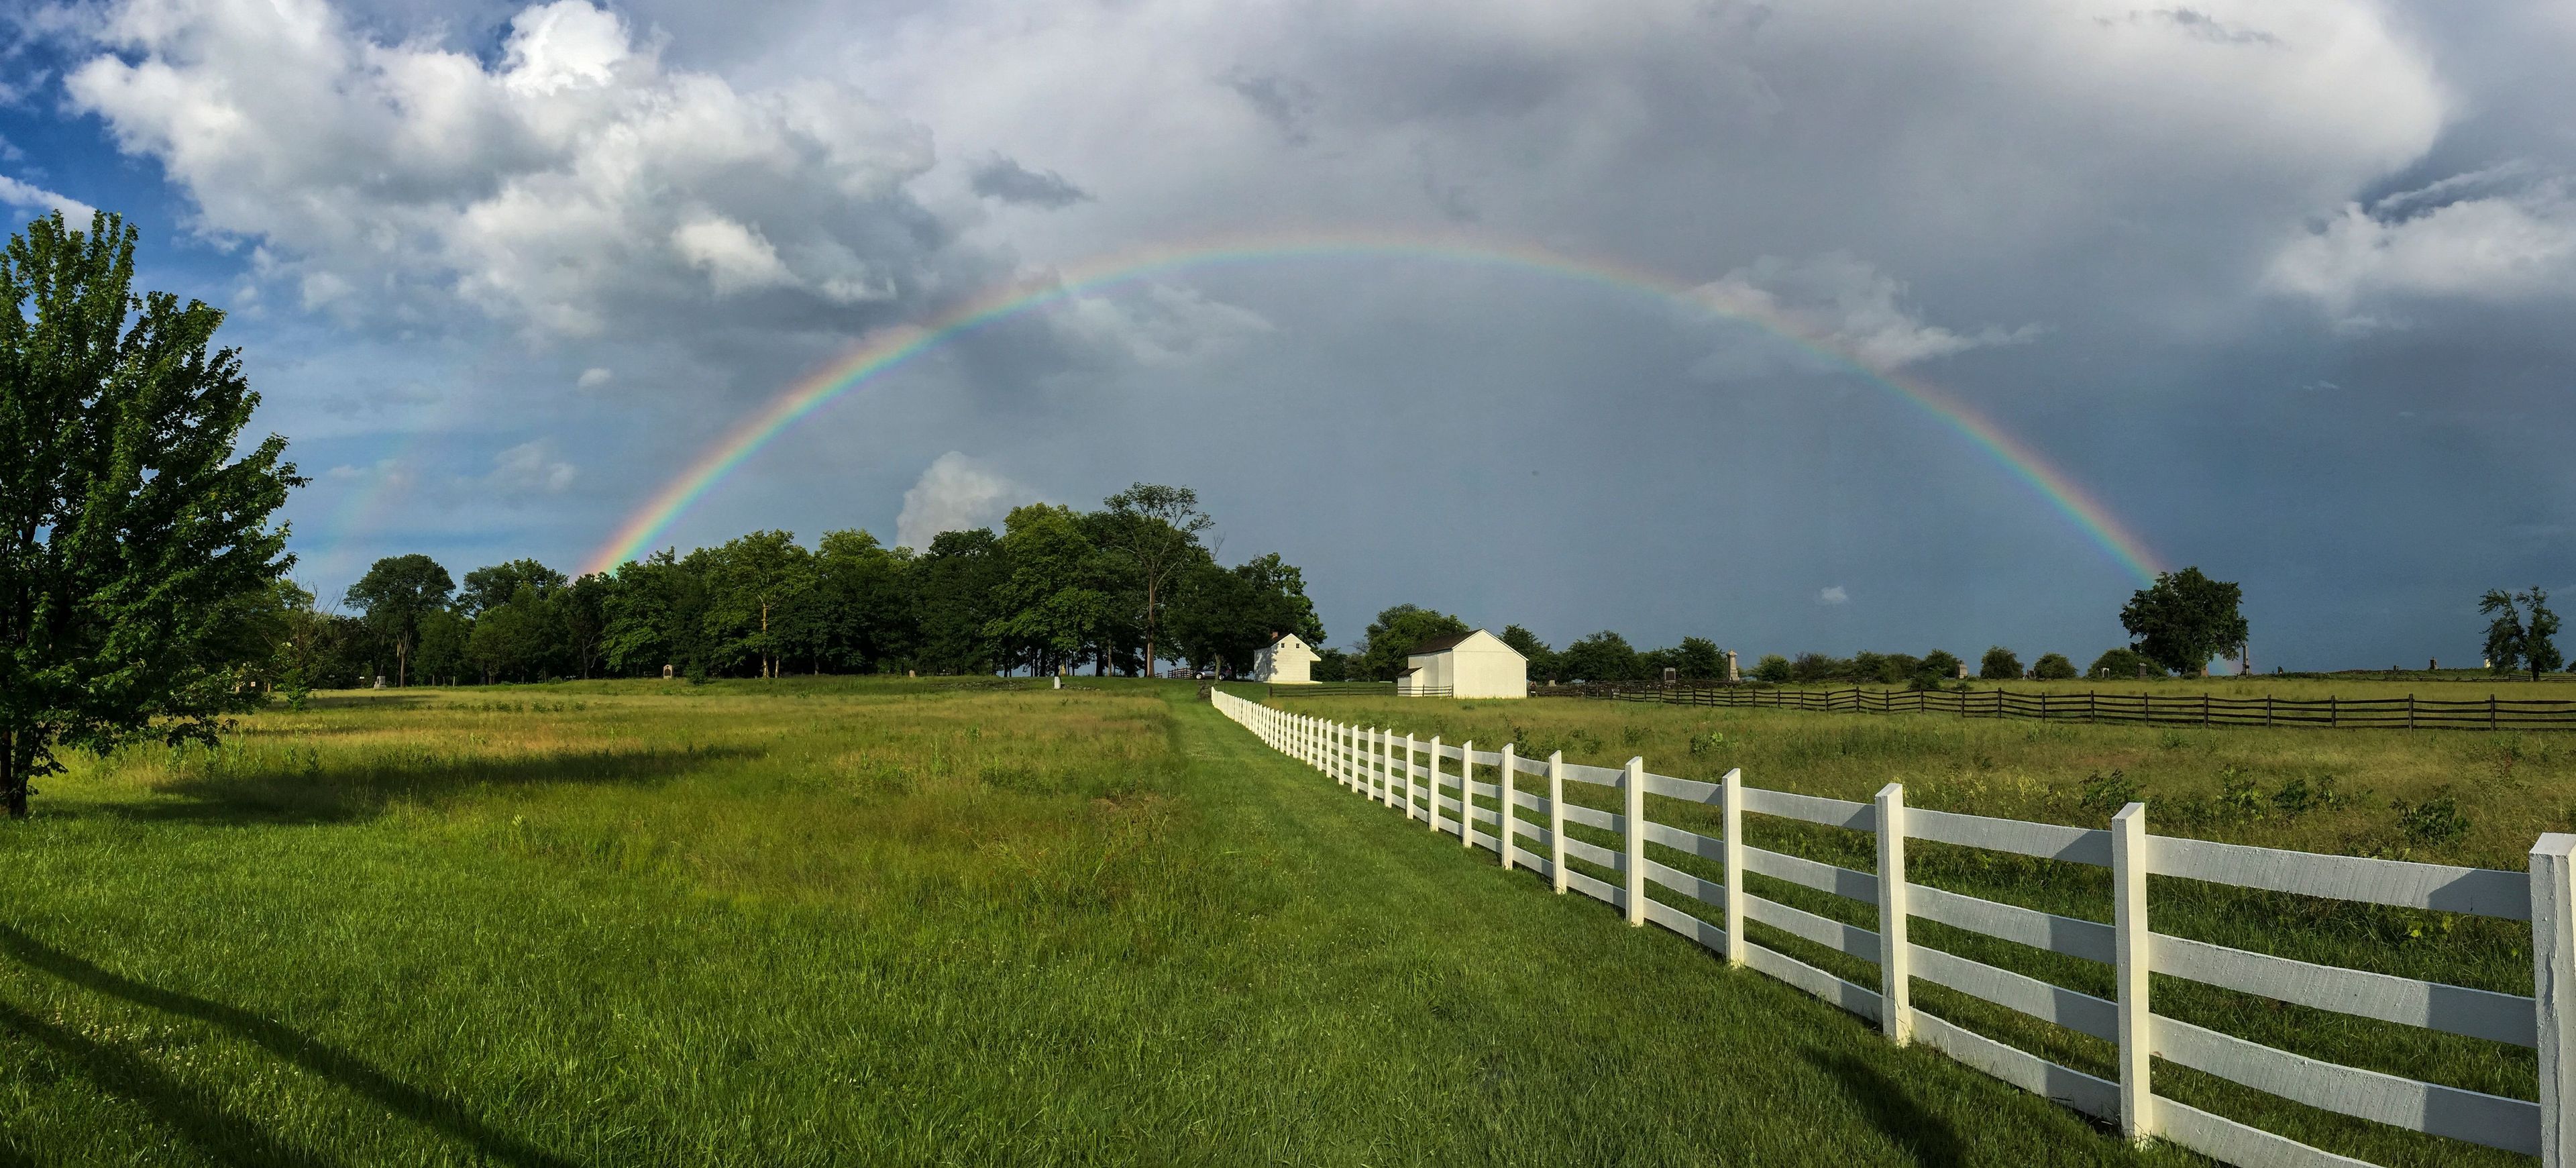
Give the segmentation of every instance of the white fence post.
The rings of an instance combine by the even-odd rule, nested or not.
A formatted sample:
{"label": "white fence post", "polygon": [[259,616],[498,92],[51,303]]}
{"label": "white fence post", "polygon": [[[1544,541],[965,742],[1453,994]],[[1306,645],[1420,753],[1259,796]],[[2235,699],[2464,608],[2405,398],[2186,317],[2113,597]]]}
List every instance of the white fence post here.
{"label": "white fence post", "polygon": [[2529,853],[2538,1048],[2538,1094],[2541,1111],[2541,1162],[2551,1168],[2576,1167],[2576,834],[2545,833]]}
{"label": "white fence post", "polygon": [[1472,788],[1474,741],[1468,740],[1462,744],[1462,764],[1460,774],[1460,822],[1459,827],[1463,848],[1472,850],[1473,845]]}
{"label": "white fence post", "polygon": [[1378,785],[1373,793],[1386,809],[1394,808],[1393,777],[1391,750],[1393,736],[1390,731],[1371,728],[1373,764],[1377,772]]}
{"label": "white fence post", "polygon": [[1643,763],[1641,755],[1628,760],[1622,784],[1625,794],[1626,876],[1627,922],[1633,926],[1641,926],[1645,920],[1644,812]]}
{"label": "white fence post", "polygon": [[1747,942],[1744,935],[1744,883],[1743,800],[1740,768],[1729,770],[1723,777],[1723,808],[1724,886],[1723,925],[1727,960],[1730,965],[1739,966],[1745,963]]}
{"label": "white fence post", "polygon": [[1912,1032],[1910,1001],[1910,956],[1907,946],[1908,911],[1905,874],[1905,807],[1901,783],[1888,783],[1876,795],[1876,813],[1882,977],[1881,1031],[1898,1046],[1910,1044]]}
{"label": "white fence post", "polygon": [[1402,765],[1404,780],[1404,807],[1409,821],[1416,815],[1415,802],[1416,791],[1413,758],[1416,744],[1413,735],[1409,732],[1404,735]]}
{"label": "white fence post", "polygon": [[1561,895],[1568,892],[1565,815],[1564,764],[1561,750],[1552,752],[1548,760],[1551,841],[1552,845],[1551,872],[1554,892]]}
{"label": "white fence post", "polygon": [[1441,737],[1436,735],[1430,739],[1428,753],[1428,765],[1426,782],[1425,817],[1430,830],[1436,834],[1439,815],[1438,803],[1439,799],[1440,773],[1439,769]]}
{"label": "white fence post", "polygon": [[1512,851],[1515,841],[1516,752],[1514,744],[1508,742],[1501,748],[1497,780],[1500,821],[1498,825],[1499,858],[1501,865],[1508,871],[1513,868]]}
{"label": "white fence post", "polygon": [[2133,1142],[2142,1142],[2156,1134],[2154,1099],[2150,1082],[2150,1061],[2153,1051],[2149,981],[2151,958],[2147,892],[2149,864],[2145,803],[2131,802],[2113,817],[2111,826],[2114,896],[2119,1085],[2122,1134]]}

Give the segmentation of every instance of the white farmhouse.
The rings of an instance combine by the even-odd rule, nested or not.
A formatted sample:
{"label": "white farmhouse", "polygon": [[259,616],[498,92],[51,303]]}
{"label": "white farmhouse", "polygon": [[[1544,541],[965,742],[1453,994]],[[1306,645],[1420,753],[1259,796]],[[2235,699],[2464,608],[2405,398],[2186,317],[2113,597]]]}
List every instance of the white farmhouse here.
{"label": "white farmhouse", "polygon": [[1459,636],[1440,638],[1417,647],[1407,658],[1408,667],[1397,679],[1397,693],[1401,696],[1421,696],[1437,694],[1461,698],[1524,698],[1528,696],[1527,665],[1525,658],[1492,633],[1481,629]]}
{"label": "white farmhouse", "polygon": [[1252,681],[1276,684],[1308,684],[1312,682],[1311,666],[1320,659],[1319,654],[1294,634],[1283,634],[1268,646],[1258,651],[1253,664]]}

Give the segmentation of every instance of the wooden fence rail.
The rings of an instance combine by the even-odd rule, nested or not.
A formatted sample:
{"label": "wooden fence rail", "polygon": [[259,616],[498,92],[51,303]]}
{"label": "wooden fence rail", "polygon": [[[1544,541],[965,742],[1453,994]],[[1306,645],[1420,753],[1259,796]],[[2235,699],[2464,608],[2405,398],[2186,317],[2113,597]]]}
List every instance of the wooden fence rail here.
{"label": "wooden fence rail", "polygon": [[[1217,710],[1351,791],[1547,880],[1556,893],[1580,892],[1618,908],[1632,926],[1651,922],[1876,1023],[1894,1044],[1919,1043],[2012,1084],[2118,1126],[2130,1140],[2160,1138],[2245,1168],[2363,1164],[2153,1092],[2151,1056],[2312,1107],[2440,1137],[2536,1156],[2552,1168],[2576,1168],[2576,834],[2546,834],[2533,846],[2528,874],[2241,846],[2147,834],[2145,803],[2129,803],[2106,831],[1911,808],[1894,782],[1867,804],[1749,787],[1734,770],[1715,783],[1652,774],[1639,757],[1616,769],[1541,759],[1304,716],[1217,691]],[[2531,922],[2536,992],[2531,998],[2293,960],[2152,932],[2146,893],[2150,875],[2312,896]],[[2311,1059],[2152,1012],[2150,972],[2295,1004],[2537,1050],[2537,1103]],[[2113,924],[2103,925],[1911,883],[1906,876],[1906,841],[1921,840],[2109,868]],[[1917,978],[2117,1045],[2117,1077],[2109,1080],[2060,1065],[1911,1005],[1910,986]],[[1914,917],[2113,967],[2114,997],[2097,997],[1907,940],[1907,923]],[[1753,847],[1741,835],[1745,814],[1781,817],[1875,836],[1878,871],[1866,873]],[[1880,929],[1862,929],[1749,893],[1747,871],[1877,907]],[[1880,967],[1877,986],[1854,983],[1747,938],[1748,919]],[[1724,828],[1718,837],[1650,821],[1647,795],[1714,808]],[[1617,814],[1567,801],[1566,783],[1602,785],[1621,793]],[[1648,844],[1718,865],[1722,883],[1657,861]],[[1648,896],[1650,882],[1707,908],[1706,917]],[[1570,837],[1569,824],[1618,834],[1618,849]],[[1616,883],[1575,869],[1576,861],[1610,872]]]}
{"label": "wooden fence rail", "polygon": [[1773,708],[1828,712],[1945,714],[1966,717],[2167,725],[2236,726],[2299,726],[2364,729],[2576,730],[2576,701],[2496,698],[2452,700],[2406,697],[2304,700],[2222,697],[2204,694],[2010,692],[2006,690],[1801,690],[1748,685],[1702,684],[1598,683],[1537,688],[1533,694],[1732,708]]}

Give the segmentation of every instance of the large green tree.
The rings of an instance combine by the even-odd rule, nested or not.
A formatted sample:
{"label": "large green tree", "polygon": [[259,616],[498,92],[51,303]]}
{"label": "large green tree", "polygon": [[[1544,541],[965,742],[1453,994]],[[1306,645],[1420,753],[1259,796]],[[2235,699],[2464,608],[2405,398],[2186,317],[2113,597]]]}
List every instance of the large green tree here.
{"label": "large green tree", "polygon": [[550,599],[569,582],[564,574],[532,558],[523,558],[466,572],[455,599],[456,606],[466,615],[475,616],[490,608],[512,601],[522,586],[533,588],[541,599]]}
{"label": "large green tree", "polygon": [[802,600],[815,581],[811,556],[786,530],[755,531],[704,553],[708,589],[707,626],[725,652],[757,661],[761,677],[777,677],[785,640],[778,623],[782,608]]}
{"label": "large green tree", "polygon": [[1560,655],[1560,664],[1569,677],[1586,681],[1634,680],[1645,676],[1645,667],[1636,651],[1624,637],[1614,631],[1603,630],[1572,642]]}
{"label": "large green tree", "polygon": [[2553,639],[2560,626],[2559,618],[2546,606],[2547,593],[2536,585],[2519,595],[2492,589],[2481,598],[2480,612],[2491,616],[2485,647],[2491,671],[2506,674],[2526,666],[2535,682],[2541,673],[2558,669],[2564,663]]}
{"label": "large green tree", "polygon": [[894,667],[914,646],[905,577],[914,558],[909,549],[888,549],[864,529],[825,532],[816,550],[816,606],[827,653],[836,666],[863,672]]}
{"label": "large green tree", "polygon": [[1383,681],[1395,679],[1406,666],[1409,655],[1422,644],[1439,638],[1464,634],[1471,631],[1471,627],[1455,616],[1407,603],[1382,610],[1365,631],[1364,652],[1352,671],[1359,679]]}
{"label": "large green tree", "polygon": [[990,671],[995,660],[995,649],[985,631],[993,612],[992,597],[1009,570],[997,537],[987,527],[968,530],[943,532],[934,537],[927,552],[914,563],[912,572],[913,618],[919,635],[914,663],[926,673],[973,673]]}
{"label": "large green tree", "polygon": [[2136,592],[2121,611],[2120,620],[2133,638],[2132,648],[2165,669],[2188,676],[2204,675],[2211,658],[2242,654],[2249,636],[2248,623],[2241,613],[2242,591],[2240,584],[2213,580],[2195,566],[2176,572],[2161,573],[2153,584]]}
{"label": "large green tree", "polygon": [[992,595],[994,614],[986,623],[985,636],[1013,659],[1039,674],[1072,664],[1094,647],[1110,619],[1111,579],[1117,569],[1087,536],[1077,514],[1062,506],[1035,502],[1010,511],[1000,546],[1009,569]]}
{"label": "large green tree", "polygon": [[285,551],[286,528],[269,521],[299,479],[275,434],[245,451],[238,444],[257,404],[235,351],[211,345],[223,314],[200,302],[133,290],[136,231],[114,215],[94,215],[88,232],[71,231],[58,211],[10,239],[0,258],[0,391],[0,678],[0,798],[11,818],[27,815],[32,778],[58,771],[58,748],[102,749],[147,735],[173,743],[213,740],[225,716],[259,700],[243,680],[254,649],[237,624],[244,605],[264,605],[293,560]]}
{"label": "large green tree", "polygon": [[1189,488],[1135,482],[1130,489],[1107,497],[1102,543],[1123,557],[1141,596],[1140,624],[1145,646],[1145,666],[1150,675],[1157,657],[1156,643],[1162,607],[1173,579],[1204,555],[1199,536],[1213,526],[1212,518],[1199,509],[1196,493]]}
{"label": "large green tree", "polygon": [[455,586],[449,571],[425,554],[413,553],[378,559],[364,576],[346,591],[345,602],[361,611],[365,624],[394,649],[397,659],[397,685],[408,685],[408,658],[418,638],[419,621],[428,614],[446,607]]}

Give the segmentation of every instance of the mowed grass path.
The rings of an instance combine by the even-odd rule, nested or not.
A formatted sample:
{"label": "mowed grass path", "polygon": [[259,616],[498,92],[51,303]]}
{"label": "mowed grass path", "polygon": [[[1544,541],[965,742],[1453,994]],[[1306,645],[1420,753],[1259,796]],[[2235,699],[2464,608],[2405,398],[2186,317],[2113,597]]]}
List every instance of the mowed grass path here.
{"label": "mowed grass path", "polygon": [[1279,757],[1176,686],[1002,693],[830,681],[685,687],[621,685],[352,697],[307,714],[267,713],[222,752],[131,751],[47,783],[39,820],[0,831],[0,1164],[517,1165],[947,1163],[2003,1165],[2191,1162],[2168,1148],[2135,1154],[2070,1113],[1925,1052],[1891,1050],[1862,1022],[1581,898],[1556,898]]}

